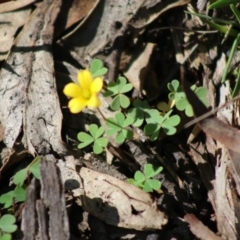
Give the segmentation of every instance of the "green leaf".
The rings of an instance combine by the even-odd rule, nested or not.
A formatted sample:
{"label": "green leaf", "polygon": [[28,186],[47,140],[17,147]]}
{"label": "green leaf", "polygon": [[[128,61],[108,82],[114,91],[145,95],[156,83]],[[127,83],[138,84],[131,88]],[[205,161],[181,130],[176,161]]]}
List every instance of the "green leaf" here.
{"label": "green leaf", "polygon": [[93,151],[95,154],[99,154],[102,153],[103,149],[95,140],[93,147]]}
{"label": "green leaf", "polygon": [[127,117],[122,124],[122,127],[126,127],[131,125],[134,121],[135,120],[131,117]]}
{"label": "green leaf", "polygon": [[40,171],[40,158],[39,156],[39,160],[36,161],[32,164],[30,164],[29,170],[33,175],[36,179],[40,179],[41,176]]}
{"label": "green leaf", "polygon": [[126,84],[127,82],[126,78],[122,76],[118,77],[118,79],[116,83],[118,87],[118,92],[121,93],[121,91]]}
{"label": "green leaf", "polygon": [[143,173],[139,171],[136,171],[134,175],[134,179],[138,182],[144,182],[146,179]]}
{"label": "green leaf", "polygon": [[125,85],[121,88],[120,93],[125,93],[131,91],[133,89],[133,85],[130,83],[129,83]]}
{"label": "green leaf", "polygon": [[147,135],[151,135],[156,132],[159,128],[159,125],[155,123],[148,123],[150,124],[146,124],[144,128],[144,133]]}
{"label": "green leaf", "polygon": [[115,141],[117,141],[115,142],[121,144],[125,141],[125,137],[123,131],[121,131],[116,137]]}
{"label": "green leaf", "polygon": [[12,233],[16,231],[17,229],[17,225],[13,224],[16,222],[16,218],[12,215],[10,214],[7,214],[3,215],[0,219],[0,229],[5,232],[8,233]]}
{"label": "green leaf", "polygon": [[102,147],[106,147],[108,143],[108,140],[106,138],[102,137],[102,138],[95,139],[97,140],[95,141],[98,145]]}
{"label": "green leaf", "polygon": [[88,145],[94,141],[94,138],[90,135],[84,132],[79,132],[81,133],[78,133],[77,137],[80,142],[87,142],[88,144],[86,145]]}
{"label": "green leaf", "polygon": [[4,235],[0,236],[0,240],[11,240],[12,239],[12,235],[8,233],[5,233],[7,234],[2,234]]}
{"label": "green leaf", "polygon": [[176,133],[177,129],[175,127],[169,126],[166,128],[167,127],[163,127],[164,132],[168,135],[171,136],[169,135],[174,135]]}
{"label": "green leaf", "polygon": [[95,141],[87,142],[88,141],[78,144],[78,148],[80,149],[84,148],[89,145],[93,143]]}
{"label": "green leaf", "polygon": [[117,95],[112,101],[110,105],[111,109],[115,111],[119,110],[121,106],[120,101],[120,95]]}
{"label": "green leaf", "polygon": [[[118,131],[122,129],[121,126],[119,126],[118,122],[113,118],[107,118],[107,119],[106,123],[108,127],[115,129]],[[116,118],[116,115],[115,116]]]}
{"label": "green leaf", "polygon": [[239,0],[220,0],[216,1],[209,6],[209,9],[217,8],[221,8],[227,6],[231,5],[229,4],[234,4],[239,3]]}
{"label": "green leaf", "polygon": [[185,110],[185,114],[189,117],[192,117],[194,114],[192,106],[190,104],[188,105],[187,106]]}
{"label": "green leaf", "polygon": [[100,69],[93,74],[93,76],[94,78],[99,77],[105,75],[108,71],[108,69],[106,68],[102,68]]}
{"label": "green leaf", "polygon": [[225,82],[230,66],[235,53],[240,40],[240,35],[239,33],[233,43],[229,56],[229,59],[228,60],[225,68],[224,71],[222,78],[222,82],[221,80],[222,83]]}
{"label": "green leaf", "polygon": [[108,136],[112,136],[118,132],[119,130],[115,128],[111,128],[113,129],[108,129],[106,132],[107,137]]}
{"label": "green leaf", "polygon": [[115,96],[113,95],[117,94],[112,91],[107,91],[103,93],[103,96],[106,97]]}
{"label": "green leaf", "polygon": [[126,129],[122,129],[122,131],[124,138],[129,140],[133,138],[133,132],[130,130]]}
{"label": "green leaf", "polygon": [[107,85],[107,89],[113,93],[113,95],[115,95],[119,93],[119,91],[117,90],[119,90],[118,86],[115,82],[111,82]]}
{"label": "green leaf", "polygon": [[119,100],[121,107],[125,109],[126,108],[130,105],[130,101],[128,97],[122,94],[119,95]]}
{"label": "green leaf", "polygon": [[139,109],[135,108],[131,108],[128,112],[128,116],[134,119],[134,121],[133,125],[137,127],[140,127],[142,124],[144,120],[144,112]]}
{"label": "green leaf", "polygon": [[161,182],[159,180],[155,179],[149,179],[145,182],[150,186],[150,188],[156,191],[158,191],[161,187]]}
{"label": "green leaf", "polygon": [[97,59],[93,59],[95,60],[92,60],[90,68],[91,73],[93,74],[98,71],[98,70],[102,68],[103,64],[101,60]]}
{"label": "green leaf", "polygon": [[122,112],[118,112],[117,114],[116,112],[115,119],[116,119],[118,124],[120,125],[118,126],[122,126],[123,122],[124,122],[125,118],[124,114]]}
{"label": "green leaf", "polygon": [[93,138],[96,139],[96,134],[98,130],[98,126],[95,124],[91,124],[89,127],[89,131]]}
{"label": "green leaf", "polygon": [[26,189],[25,189],[21,187],[16,187],[14,190],[13,196],[20,202],[22,202],[26,200]]}
{"label": "green leaf", "polygon": [[144,167],[144,174],[146,178],[150,178],[154,176],[153,172],[154,174],[154,169],[152,164],[145,164]]}
{"label": "green leaf", "polygon": [[186,106],[190,104],[189,103],[187,99],[185,98],[184,98],[180,99],[180,100],[176,102],[176,108],[181,111],[185,110]]}
{"label": "green leaf", "polygon": [[12,191],[10,191],[6,193],[1,195],[0,198],[0,203],[3,204],[4,204],[4,208],[8,208],[12,205],[13,201],[13,196],[14,192]]}
{"label": "green leaf", "polygon": [[177,126],[180,122],[181,119],[180,118],[178,115],[174,115],[172,116],[165,121],[162,125],[162,127],[166,127],[167,129],[167,126]]}
{"label": "green leaf", "polygon": [[25,168],[21,170],[16,173],[13,178],[13,181],[15,185],[19,185],[22,186],[27,176],[27,172],[28,170],[29,169]]}
{"label": "green leaf", "polygon": [[234,7],[236,6],[232,4],[230,5],[232,12],[233,10],[233,12],[239,23],[240,23],[240,10],[239,12],[238,8]]}
{"label": "green leaf", "polygon": [[153,192],[153,190],[148,181],[145,181],[143,187],[143,191],[148,193],[149,192]]}
{"label": "green leaf", "polygon": [[100,127],[99,128],[96,133],[96,138],[99,138],[102,134],[103,136],[103,134],[105,130],[102,126]]}

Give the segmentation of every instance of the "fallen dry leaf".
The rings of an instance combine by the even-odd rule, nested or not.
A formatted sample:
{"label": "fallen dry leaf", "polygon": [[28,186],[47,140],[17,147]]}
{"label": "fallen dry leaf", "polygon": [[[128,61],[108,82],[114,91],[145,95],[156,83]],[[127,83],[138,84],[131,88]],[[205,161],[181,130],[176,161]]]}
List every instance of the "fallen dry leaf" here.
{"label": "fallen dry leaf", "polygon": [[126,76],[130,83],[132,83],[135,88],[141,93],[143,92],[147,97],[150,100],[156,99],[158,96],[160,91],[159,90],[158,80],[156,75],[154,71],[152,69],[150,61],[151,56],[155,48],[156,44],[150,43],[148,43],[141,49],[138,48],[136,53],[134,55],[132,52],[132,61],[129,65],[128,69],[125,70],[124,75]]}
{"label": "fallen dry leaf", "polygon": [[17,11],[4,13],[0,13],[0,23],[1,21],[0,28],[0,60],[4,60],[7,56],[10,49],[12,47],[15,36],[16,33],[19,28],[20,27],[24,25],[28,18],[31,12],[32,11],[30,7]]}
{"label": "fallen dry leaf", "polygon": [[17,38],[9,56],[0,73],[0,120],[4,128],[4,142],[11,149],[23,128],[23,135],[22,142],[31,154],[39,153],[46,154],[52,149],[59,153],[63,153],[67,151],[61,139],[61,126],[62,116],[59,103],[54,75],[54,68],[51,50],[52,39],[54,30],[53,25],[62,2],[58,0],[53,1],[47,0],[39,5],[30,18]]}
{"label": "fallen dry leaf", "polygon": [[223,239],[219,237],[207,227],[199,220],[198,220],[194,214],[187,214],[184,216],[184,220],[190,225],[190,229],[195,236],[202,240],[220,240]]}
{"label": "fallen dry leaf", "polygon": [[[19,0],[15,1],[5,1],[5,3],[1,4],[0,11],[0,13],[8,12],[16,10],[27,6],[35,2],[38,2],[35,0]],[[0,0],[0,4],[2,1]]]}
{"label": "fallen dry leaf", "polygon": [[146,193],[134,186],[108,175],[96,172],[83,167],[80,171],[80,177],[82,178],[83,186],[85,194],[81,197],[82,201],[82,207],[88,212],[109,224],[125,228],[130,228],[138,230],[161,229],[167,222],[167,216],[157,208],[157,204],[148,193]]}

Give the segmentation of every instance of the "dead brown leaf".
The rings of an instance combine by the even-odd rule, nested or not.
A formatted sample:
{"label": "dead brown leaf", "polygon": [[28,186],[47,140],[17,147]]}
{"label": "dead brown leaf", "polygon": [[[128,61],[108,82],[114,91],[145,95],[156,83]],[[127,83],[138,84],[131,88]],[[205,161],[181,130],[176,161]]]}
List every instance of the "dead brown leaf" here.
{"label": "dead brown leaf", "polygon": [[83,167],[80,171],[80,175],[82,179],[85,194],[82,197],[83,208],[88,212],[109,224],[119,226],[119,227],[130,228],[138,230],[160,229],[168,222],[167,217],[164,213],[159,211],[156,203],[149,194],[144,192],[138,188],[134,186],[108,175],[96,172]]}
{"label": "dead brown leaf", "polygon": [[1,21],[0,28],[0,60],[2,60],[6,59],[8,52],[10,49],[12,47],[16,32],[22,25],[24,25],[28,18],[31,12],[31,8],[27,8],[17,11],[4,13],[0,13],[0,23]]}
{"label": "dead brown leaf", "polygon": [[[5,3],[1,4],[0,13],[8,12],[16,10],[27,6],[37,1],[35,0],[19,0],[17,1],[5,1]],[[0,0],[0,4],[2,1]]]}
{"label": "dead brown leaf", "polygon": [[62,116],[59,103],[54,75],[54,66],[51,52],[51,48],[53,33],[53,25],[62,2],[58,0],[53,1],[45,0],[37,8],[17,38],[10,54],[0,73],[1,82],[0,83],[0,120],[4,127],[4,142],[11,149],[23,128],[23,136],[22,141],[25,147],[29,150],[31,154],[40,153],[46,154],[52,149],[60,154],[67,151],[61,139],[61,126]]}
{"label": "dead brown leaf", "polygon": [[202,240],[220,240],[223,239],[219,237],[214,233],[200,221],[198,220],[194,214],[187,214],[184,216],[184,220],[190,225],[190,229],[195,236]]}

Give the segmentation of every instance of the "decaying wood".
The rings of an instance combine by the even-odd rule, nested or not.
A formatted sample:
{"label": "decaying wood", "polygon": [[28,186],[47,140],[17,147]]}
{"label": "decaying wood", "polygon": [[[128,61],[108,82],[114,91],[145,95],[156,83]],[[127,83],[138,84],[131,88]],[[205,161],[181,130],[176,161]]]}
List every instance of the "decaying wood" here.
{"label": "decaying wood", "polygon": [[8,57],[6,62],[3,66],[0,75],[0,120],[4,128],[4,141],[7,146],[12,148],[22,129],[23,129],[23,136],[22,141],[25,147],[31,154],[40,153],[46,154],[52,149],[59,153],[67,152],[60,136],[62,115],[60,109],[58,96],[56,90],[56,85],[54,75],[54,68],[51,50],[52,39],[54,30],[53,25],[59,11],[61,4],[61,0],[49,1],[46,0],[39,5],[30,18],[19,35]]}
{"label": "decaying wood", "polygon": [[63,186],[61,179],[60,172],[56,166],[56,162],[55,158],[51,155],[47,155],[46,157],[42,157],[41,164],[41,191],[40,196],[41,200],[36,198],[37,192],[36,180],[34,178],[27,191],[27,198],[23,212],[22,228],[24,235],[24,240],[30,240],[35,239],[38,235],[40,239],[49,240],[64,240],[69,239],[69,232],[68,219],[66,209],[65,198]]}

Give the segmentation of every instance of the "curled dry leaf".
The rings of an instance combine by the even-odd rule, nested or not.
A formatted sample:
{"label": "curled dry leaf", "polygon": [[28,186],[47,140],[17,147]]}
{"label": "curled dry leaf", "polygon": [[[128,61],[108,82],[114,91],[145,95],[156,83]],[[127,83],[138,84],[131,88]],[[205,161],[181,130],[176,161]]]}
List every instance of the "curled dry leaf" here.
{"label": "curled dry leaf", "polygon": [[82,207],[88,212],[109,224],[125,228],[130,228],[138,230],[161,229],[167,222],[167,216],[162,212],[158,210],[156,202],[152,199],[150,195],[137,188],[134,186],[108,175],[96,172],[83,167],[80,171],[80,175],[82,179],[85,193],[82,197]]}

